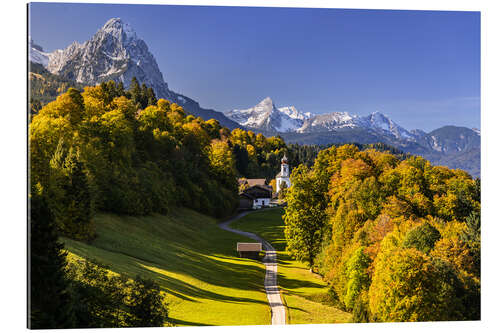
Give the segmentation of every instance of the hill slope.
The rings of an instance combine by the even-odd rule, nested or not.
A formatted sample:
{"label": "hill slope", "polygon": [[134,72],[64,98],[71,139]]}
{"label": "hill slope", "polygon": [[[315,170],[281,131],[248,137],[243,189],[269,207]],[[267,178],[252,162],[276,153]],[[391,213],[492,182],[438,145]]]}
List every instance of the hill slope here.
{"label": "hill slope", "polygon": [[264,267],[260,262],[236,257],[236,242],[249,240],[218,228],[214,219],[205,216],[186,209],[179,209],[169,216],[156,215],[148,217],[127,217],[108,214],[100,214],[96,218],[98,238],[90,244],[63,238],[65,246],[72,256],[88,257],[110,266],[112,271],[131,277],[138,275],[155,280],[168,295],[170,316],[176,325],[254,325],[271,323],[269,307],[263,287]]}

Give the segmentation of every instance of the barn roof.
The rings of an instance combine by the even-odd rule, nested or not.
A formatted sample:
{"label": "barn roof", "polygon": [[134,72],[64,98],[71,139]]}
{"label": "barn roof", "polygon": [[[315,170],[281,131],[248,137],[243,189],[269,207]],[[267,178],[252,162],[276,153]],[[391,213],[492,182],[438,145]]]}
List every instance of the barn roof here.
{"label": "barn roof", "polygon": [[244,197],[248,199],[253,200],[255,199],[254,196],[251,195],[247,193],[243,192],[239,193],[240,198],[241,197]]}
{"label": "barn roof", "polygon": [[237,251],[240,252],[252,251],[253,252],[258,252],[262,251],[262,243],[242,243],[238,242],[237,245]]}
{"label": "barn roof", "polygon": [[251,196],[256,199],[261,198],[270,198],[272,197],[272,193],[273,191],[271,186],[265,185],[256,185],[243,190],[245,191],[241,192]]}

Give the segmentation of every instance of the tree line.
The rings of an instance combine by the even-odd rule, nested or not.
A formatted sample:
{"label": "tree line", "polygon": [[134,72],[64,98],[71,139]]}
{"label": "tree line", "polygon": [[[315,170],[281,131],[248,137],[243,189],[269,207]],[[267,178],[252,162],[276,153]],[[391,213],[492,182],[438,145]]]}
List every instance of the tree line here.
{"label": "tree line", "polygon": [[355,145],[345,145],[321,150],[312,167],[301,165],[292,172],[291,180],[294,185],[286,192],[287,205],[284,217],[287,249],[295,258],[308,263],[311,268],[321,274],[331,287],[331,296],[338,306],[352,313],[355,322],[391,321],[480,320],[480,182],[461,170],[451,170],[446,167],[432,165],[421,157],[395,155],[373,149],[362,151]]}

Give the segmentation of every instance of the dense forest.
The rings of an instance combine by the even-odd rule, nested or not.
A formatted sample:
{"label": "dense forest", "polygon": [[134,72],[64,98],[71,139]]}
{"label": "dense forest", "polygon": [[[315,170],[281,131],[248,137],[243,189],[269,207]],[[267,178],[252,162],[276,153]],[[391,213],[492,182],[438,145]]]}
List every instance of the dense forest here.
{"label": "dense forest", "polygon": [[332,296],[338,306],[353,313],[356,322],[389,321],[480,320],[480,180],[474,180],[465,172],[432,165],[421,157],[398,158],[392,154],[371,149],[361,151],[353,144],[321,150],[311,168],[303,165],[293,170],[291,178],[293,185],[287,192],[286,199],[288,204],[284,217],[288,251],[296,258],[306,262],[330,284]]}

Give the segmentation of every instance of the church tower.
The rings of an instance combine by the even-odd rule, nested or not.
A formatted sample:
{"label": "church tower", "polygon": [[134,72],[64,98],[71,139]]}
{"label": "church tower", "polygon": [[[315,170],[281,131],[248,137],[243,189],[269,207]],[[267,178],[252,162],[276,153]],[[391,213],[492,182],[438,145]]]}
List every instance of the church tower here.
{"label": "church tower", "polygon": [[289,177],[289,170],[288,161],[286,155],[286,153],[281,160],[281,173],[282,177]]}
{"label": "church tower", "polygon": [[291,184],[289,176],[290,176],[290,172],[288,162],[288,160],[285,154],[281,160],[281,169],[280,173],[276,176],[276,192],[279,192],[283,184],[285,183],[287,188],[290,188]]}

